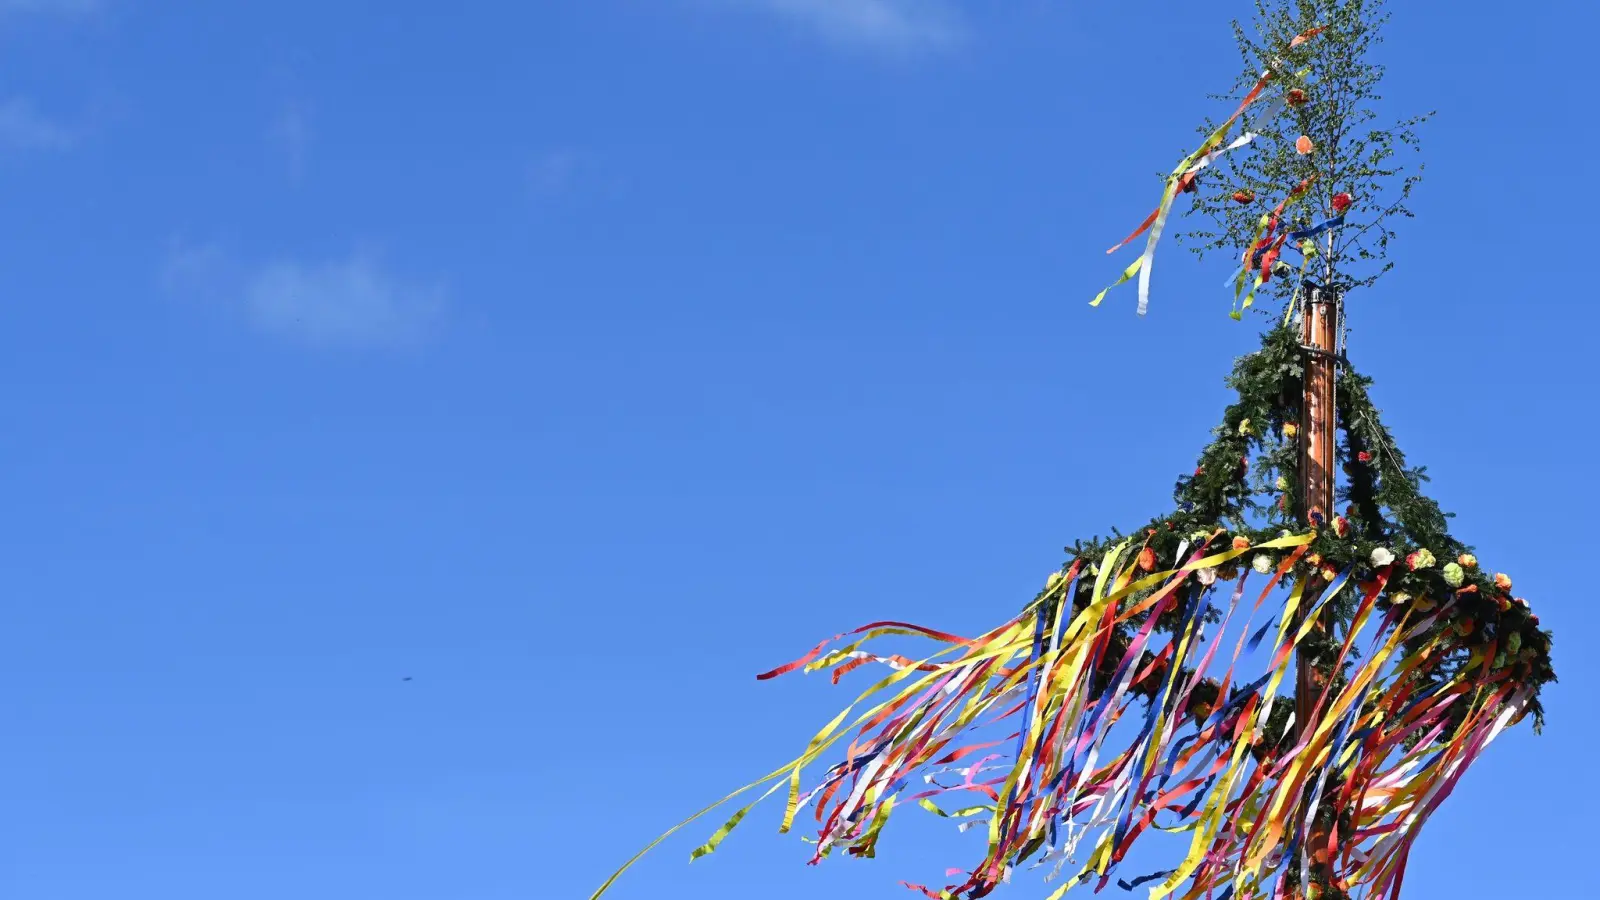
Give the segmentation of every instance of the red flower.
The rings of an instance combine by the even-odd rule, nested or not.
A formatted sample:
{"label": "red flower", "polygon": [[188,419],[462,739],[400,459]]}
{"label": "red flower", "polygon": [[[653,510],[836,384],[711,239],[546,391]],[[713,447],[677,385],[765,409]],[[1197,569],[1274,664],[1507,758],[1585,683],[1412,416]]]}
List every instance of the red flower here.
{"label": "red flower", "polygon": [[1360,451],[1358,454],[1358,461],[1362,463],[1369,463],[1372,458],[1370,453],[1366,451]]}
{"label": "red flower", "polygon": [[1296,88],[1289,91],[1287,97],[1289,105],[1294,106],[1302,105],[1308,101],[1308,97],[1304,90]]}
{"label": "red flower", "polygon": [[1353,202],[1353,197],[1348,193],[1342,192],[1335,195],[1332,199],[1332,205],[1336,212],[1340,214],[1344,213],[1349,209]]}
{"label": "red flower", "polygon": [[1254,202],[1256,196],[1254,192],[1242,189],[1233,193],[1232,199],[1239,204],[1244,205]]}

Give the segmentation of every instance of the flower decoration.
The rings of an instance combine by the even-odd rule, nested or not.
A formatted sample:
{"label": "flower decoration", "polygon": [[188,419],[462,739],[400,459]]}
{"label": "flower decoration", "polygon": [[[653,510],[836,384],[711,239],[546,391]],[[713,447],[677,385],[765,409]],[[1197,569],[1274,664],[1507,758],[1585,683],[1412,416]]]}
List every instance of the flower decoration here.
{"label": "flower decoration", "polygon": [[1442,574],[1445,581],[1451,588],[1459,588],[1464,583],[1465,575],[1463,568],[1456,562],[1446,563],[1442,570]]}

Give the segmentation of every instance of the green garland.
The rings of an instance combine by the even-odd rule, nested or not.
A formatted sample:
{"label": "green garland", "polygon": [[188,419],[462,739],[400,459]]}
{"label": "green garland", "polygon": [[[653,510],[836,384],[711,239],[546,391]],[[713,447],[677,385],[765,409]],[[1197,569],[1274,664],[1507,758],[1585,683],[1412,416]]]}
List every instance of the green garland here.
{"label": "green garland", "polygon": [[[1453,595],[1455,600],[1434,631],[1415,639],[1420,645],[1451,629],[1458,638],[1455,654],[1433,669],[1431,678],[1451,678],[1477,648],[1497,647],[1492,666],[1535,688],[1530,707],[1536,730],[1543,728],[1543,710],[1536,695],[1543,685],[1556,680],[1550,657],[1552,637],[1522,599],[1511,596],[1510,580],[1476,565],[1471,549],[1448,533],[1448,514],[1422,492],[1425,469],[1409,467],[1367,394],[1371,381],[1342,361],[1335,396],[1347,480],[1337,495],[1345,510],[1321,527],[1307,554],[1285,581],[1320,578],[1351,566],[1357,583],[1369,583],[1390,559],[1395,566],[1380,604],[1415,604],[1424,611]],[[1136,537],[1161,559],[1174,559],[1182,543],[1223,530],[1254,545],[1308,527],[1308,512],[1298,504],[1299,436],[1306,353],[1295,330],[1283,325],[1264,334],[1261,349],[1237,360],[1228,383],[1237,393],[1192,474],[1178,479],[1174,494],[1177,508],[1148,522]],[[1337,651],[1333,630],[1314,635],[1300,646],[1328,677]],[[1065,549],[1072,557],[1092,564],[1126,536],[1115,530],[1112,537],[1081,541]],[[1337,629],[1353,617],[1358,592],[1346,590],[1327,613]],[[1267,744],[1276,746],[1285,739],[1282,720],[1269,730]],[[1179,623],[1176,609],[1155,626],[1169,632]],[[1124,643],[1142,621],[1134,618],[1114,640]],[[1088,605],[1088,580],[1081,584],[1074,608]],[[1213,703],[1219,687],[1192,702]],[[1264,552],[1261,566],[1282,561]],[[1236,569],[1218,573],[1231,580]]]}

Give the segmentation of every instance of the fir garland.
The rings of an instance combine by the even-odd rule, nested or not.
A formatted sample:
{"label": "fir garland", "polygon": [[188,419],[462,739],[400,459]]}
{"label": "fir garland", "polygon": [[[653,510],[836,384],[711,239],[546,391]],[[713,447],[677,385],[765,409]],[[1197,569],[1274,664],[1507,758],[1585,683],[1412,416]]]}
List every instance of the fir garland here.
{"label": "fir garland", "polygon": [[[1227,383],[1237,393],[1192,474],[1178,478],[1174,492],[1176,508],[1144,525],[1139,543],[1164,561],[1176,557],[1183,542],[1203,539],[1221,529],[1252,545],[1321,524],[1309,552],[1286,580],[1326,578],[1349,567],[1358,583],[1370,583],[1389,561],[1396,563],[1381,604],[1411,605],[1422,613],[1453,597],[1448,614],[1419,644],[1453,632],[1452,654],[1431,669],[1430,679],[1452,678],[1473,654],[1493,648],[1492,667],[1535,689],[1530,709],[1538,731],[1544,722],[1537,690],[1556,679],[1550,656],[1552,637],[1522,598],[1512,596],[1511,579],[1479,566],[1470,547],[1449,534],[1449,515],[1422,491],[1426,470],[1409,466],[1368,395],[1370,381],[1341,358],[1336,388],[1337,423],[1343,437],[1345,483],[1337,493],[1345,509],[1330,522],[1312,523],[1298,501],[1301,414],[1306,354],[1297,331],[1282,325],[1265,333],[1259,350],[1238,359]],[[1077,542],[1065,550],[1072,558],[1092,563],[1126,537],[1114,529],[1112,537]],[[1332,632],[1310,635],[1302,647],[1329,677],[1336,648]],[[1353,592],[1344,592],[1328,614],[1337,623],[1348,622],[1357,601]],[[1275,729],[1269,729],[1267,745],[1282,743],[1287,704]],[[1088,604],[1090,585],[1081,583],[1074,609]],[[1169,632],[1179,625],[1176,611],[1155,627]],[[1122,640],[1144,622],[1136,618],[1123,626]],[[1224,581],[1237,576],[1235,568],[1217,573]],[[1279,563],[1268,553],[1259,565]],[[1213,703],[1221,688],[1214,694],[1197,702]]]}

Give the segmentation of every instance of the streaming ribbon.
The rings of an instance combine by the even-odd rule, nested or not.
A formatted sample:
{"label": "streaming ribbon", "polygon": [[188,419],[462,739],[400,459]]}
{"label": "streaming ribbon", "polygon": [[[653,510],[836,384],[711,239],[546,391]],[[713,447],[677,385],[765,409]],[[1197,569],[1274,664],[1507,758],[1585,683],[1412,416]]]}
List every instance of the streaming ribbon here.
{"label": "streaming ribbon", "polygon": [[[1392,565],[1358,586],[1351,570],[1334,573],[1300,565],[1315,534],[1288,535],[1254,546],[1211,549],[1212,538],[1179,549],[1171,570],[1150,572],[1127,541],[1096,560],[1078,560],[1017,617],[978,637],[967,638],[896,622],[879,622],[838,636],[761,678],[832,669],[834,679],[863,665],[882,664],[889,671],[813,736],[801,755],[670,829],[659,841],[742,794],[765,788],[756,800],[736,810],[690,857],[713,853],[758,802],[788,787],[780,831],[789,831],[804,808],[816,822],[812,864],[838,850],[870,858],[894,811],[912,805],[986,834],[984,856],[973,865],[947,870],[957,881],[938,887],[906,885],[934,900],[984,898],[1023,864],[1074,867],[1048,900],[1088,883],[1147,889],[1151,899],[1280,900],[1316,866],[1333,863],[1347,892],[1375,900],[1397,899],[1409,852],[1424,824],[1490,742],[1527,710],[1532,694],[1494,666],[1496,647],[1464,645],[1454,630],[1439,627],[1454,601],[1395,600],[1386,593]],[[1355,610],[1333,667],[1347,675],[1321,690],[1306,728],[1268,728],[1295,653],[1313,630],[1319,612],[1348,593]],[[1133,846],[1152,830],[1188,834],[1190,848],[1176,868],[1124,879],[1116,871]],[[1250,570],[1238,558],[1271,551],[1283,554],[1253,604],[1244,602]],[[932,641],[938,649],[920,658],[862,651],[867,642],[890,638]],[[1311,816],[1327,799],[1348,816],[1347,826],[1319,832]],[[844,748],[802,793],[802,772],[843,741]],[[1273,622],[1255,622],[1267,600],[1289,583],[1287,601]],[[643,852],[620,867],[590,898],[597,900]],[[1218,604],[1215,590],[1236,578],[1226,603]]]}
{"label": "streaming ribbon", "polygon": [[[1142,254],[1129,265],[1115,282],[1096,295],[1089,305],[1098,306],[1110,290],[1139,276],[1138,314],[1144,316],[1148,307],[1150,278],[1154,260],[1154,252],[1178,194],[1194,190],[1199,173],[1222,155],[1251,143],[1258,136],[1248,131],[1224,147],[1227,134],[1250,106],[1260,100],[1267,85],[1276,75],[1275,67],[1262,71],[1255,84],[1242,100],[1234,113],[1209,135],[1199,148],[1179,163],[1168,177],[1159,205],[1130,235],[1107,251],[1110,255],[1149,231]],[[1294,37],[1289,44],[1290,48],[1298,47],[1322,32],[1321,26]],[[1269,109],[1278,108],[1276,102]]]}

